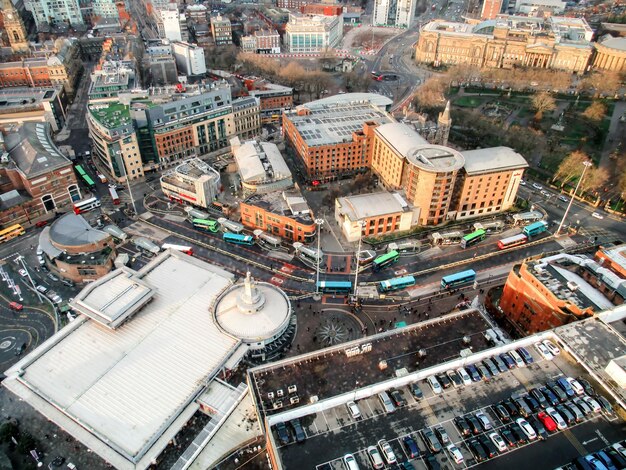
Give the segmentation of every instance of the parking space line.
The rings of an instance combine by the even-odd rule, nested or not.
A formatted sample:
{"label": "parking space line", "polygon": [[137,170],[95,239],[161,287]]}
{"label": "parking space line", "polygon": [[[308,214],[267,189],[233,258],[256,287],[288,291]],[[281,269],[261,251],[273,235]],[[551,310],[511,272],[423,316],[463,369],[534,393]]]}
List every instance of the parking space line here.
{"label": "parking space line", "polygon": [[567,439],[582,457],[588,453],[587,451],[580,442],[573,434],[570,430],[569,428],[562,431],[564,435]]}

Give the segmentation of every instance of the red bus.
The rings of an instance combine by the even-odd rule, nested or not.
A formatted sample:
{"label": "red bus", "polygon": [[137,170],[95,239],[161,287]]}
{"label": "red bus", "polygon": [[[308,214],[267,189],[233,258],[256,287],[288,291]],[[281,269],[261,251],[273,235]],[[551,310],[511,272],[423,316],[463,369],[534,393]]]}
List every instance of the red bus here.
{"label": "red bus", "polygon": [[110,186],[109,185],[109,190],[112,201],[114,205],[118,205],[120,204],[120,200],[116,190],[114,187]]}
{"label": "red bus", "polygon": [[525,243],[528,241],[527,236],[523,234],[512,236],[498,241],[497,244],[500,250],[506,249],[511,247],[520,245]]}

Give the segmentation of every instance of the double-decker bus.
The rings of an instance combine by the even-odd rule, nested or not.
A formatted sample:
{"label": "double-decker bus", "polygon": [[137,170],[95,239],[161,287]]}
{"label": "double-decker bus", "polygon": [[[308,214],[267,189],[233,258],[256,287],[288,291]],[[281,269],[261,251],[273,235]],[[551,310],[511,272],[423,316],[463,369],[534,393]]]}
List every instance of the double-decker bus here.
{"label": "double-decker bus", "polygon": [[195,228],[205,231],[209,231],[214,233],[218,231],[218,224],[215,220],[207,219],[192,219],[192,223]]}
{"label": "double-decker bus", "polygon": [[79,176],[85,183],[89,188],[91,188],[95,187],[95,183],[82,167],[81,165],[76,165],[75,167],[75,171],[77,172]]}
{"label": "double-decker bus", "polygon": [[502,239],[497,242],[498,248],[501,250],[505,249],[524,244],[528,241],[528,237],[522,233],[517,235],[513,236]]}
{"label": "double-decker bus", "polygon": [[0,231],[0,243],[8,241],[18,236],[25,234],[25,230],[20,224],[16,224],[8,227]]}
{"label": "double-decker bus", "polygon": [[191,256],[193,255],[193,251],[192,247],[188,246],[177,245],[173,244],[166,243],[161,246],[162,250],[170,249],[183,252],[184,253]]}
{"label": "double-decker bus", "polygon": [[248,235],[237,234],[229,233],[223,233],[223,240],[230,243],[246,245],[253,245],[254,241],[253,237]]}
{"label": "double-decker bus", "polygon": [[376,258],[373,262],[373,270],[377,271],[390,264],[394,263],[399,260],[399,255],[398,251],[393,250]]}
{"label": "double-decker bus", "polygon": [[223,232],[229,232],[238,234],[244,231],[244,226],[241,224],[222,217],[217,219],[218,222]]}
{"label": "double-decker bus", "polygon": [[466,248],[475,244],[476,244],[485,239],[486,233],[484,229],[479,229],[474,232],[463,237],[461,241],[461,247]]}
{"label": "double-decker bus", "polygon": [[328,293],[347,293],[351,292],[352,288],[352,281],[320,281],[317,283],[317,287],[321,292]]}
{"label": "double-decker bus", "polygon": [[76,202],[73,206],[75,214],[79,214],[87,212],[101,206],[100,200],[94,197],[81,201]]}
{"label": "double-decker bus", "polygon": [[468,270],[446,276],[443,277],[441,281],[441,288],[447,289],[468,283],[472,282],[476,279],[476,274],[474,270],[470,269]]}
{"label": "double-decker bus", "polygon": [[528,237],[536,236],[548,230],[548,224],[544,221],[539,221],[526,226],[523,229],[523,233]]}
{"label": "double-decker bus", "polygon": [[120,199],[116,190],[113,186],[109,186],[109,191],[112,201],[114,205],[119,205],[120,203]]}
{"label": "double-decker bus", "polygon": [[385,292],[397,290],[407,287],[415,285],[415,280],[414,276],[408,275],[410,276],[405,276],[391,279],[382,281],[379,284],[379,288],[381,292]]}

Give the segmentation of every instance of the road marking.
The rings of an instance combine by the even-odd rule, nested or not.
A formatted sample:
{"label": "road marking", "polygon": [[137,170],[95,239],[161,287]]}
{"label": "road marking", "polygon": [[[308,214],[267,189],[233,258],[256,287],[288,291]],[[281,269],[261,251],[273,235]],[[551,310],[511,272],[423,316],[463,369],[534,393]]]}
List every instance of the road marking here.
{"label": "road marking", "polygon": [[587,445],[592,442],[596,441],[600,438],[596,437],[591,439],[590,439],[582,442],[581,444],[585,446],[586,445]]}
{"label": "road marking", "polygon": [[596,431],[595,431],[598,436],[603,442],[606,446],[610,445],[610,443],[603,435],[600,430],[596,429]]}
{"label": "road marking", "polygon": [[589,452],[583,446],[580,442],[573,434],[570,429],[566,429],[562,431],[564,435],[572,445],[579,453],[582,456],[586,455]]}

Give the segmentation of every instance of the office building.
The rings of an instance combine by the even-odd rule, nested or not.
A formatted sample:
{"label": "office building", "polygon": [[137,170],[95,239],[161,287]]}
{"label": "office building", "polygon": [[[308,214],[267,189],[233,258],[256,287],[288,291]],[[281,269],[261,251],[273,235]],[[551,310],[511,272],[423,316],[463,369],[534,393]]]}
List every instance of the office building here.
{"label": "office building", "polygon": [[519,13],[523,15],[534,16],[557,16],[563,14],[567,6],[567,2],[563,0],[516,0],[513,10],[515,14]]}
{"label": "office building", "polygon": [[32,13],[38,30],[42,30],[42,28],[52,26],[56,24],[83,25],[84,21],[81,12],[78,0],[57,0],[52,2],[44,0],[33,0],[27,3],[27,7]]}
{"label": "office building", "polygon": [[154,10],[155,20],[159,37],[173,41],[183,41],[182,37],[179,12],[175,4],[171,4],[168,8]]}
{"label": "office building", "polygon": [[37,88],[17,87],[0,89],[0,129],[5,129],[28,122],[45,122],[49,124],[53,132],[57,132],[63,127],[66,117],[66,111],[69,103],[65,91],[62,87],[54,88]]}
{"label": "office building", "polygon": [[248,36],[244,36],[240,38],[240,47],[243,53],[256,53],[257,45],[256,37],[253,35]]}
{"label": "office building", "polygon": [[416,61],[437,66],[447,64],[469,64],[477,67],[500,68],[526,67],[552,69],[583,73],[589,64],[593,51],[591,41],[594,32],[583,18],[548,17],[540,18],[500,15],[494,20],[490,20],[476,24],[450,22],[442,20],[436,20],[423,26],[416,47]]}
{"label": "office building", "polygon": [[257,193],[240,203],[241,221],[243,225],[251,229],[258,229],[270,234],[292,242],[310,243],[314,241],[317,230],[312,214],[304,198],[299,191],[294,190],[288,191],[275,191],[267,193]]}
{"label": "office building", "polygon": [[6,134],[1,146],[0,163],[0,224],[6,226],[17,223],[28,225],[37,221],[52,217],[58,212],[70,210],[73,199],[80,199],[81,195],[71,163],[58,149],[51,136],[51,126],[47,123],[26,122],[16,130]]}
{"label": "office building", "polygon": [[594,44],[595,49],[595,53],[593,61],[593,69],[615,72],[623,72],[626,68],[626,38],[622,37],[612,37],[607,35]]}
{"label": "office building", "polygon": [[343,20],[341,15],[337,16],[309,16],[291,12],[289,16],[289,21],[286,26],[285,30],[284,43],[288,52],[293,53],[318,53],[327,49],[337,47],[341,40],[343,35]]}
{"label": "office building", "polygon": [[232,28],[231,23],[229,19],[221,16],[217,16],[215,17],[211,17],[210,24],[211,22],[211,32],[216,46],[219,46],[232,44]]}
{"label": "office building", "polygon": [[253,140],[243,142],[237,137],[231,140],[231,150],[235,159],[244,195],[270,192],[287,189],[293,185],[292,174],[276,144],[269,142],[257,142]]}
{"label": "office building", "polygon": [[116,4],[114,0],[91,0],[90,2],[93,16],[100,19],[113,20],[119,20],[119,12]]}
{"label": "office building", "polygon": [[336,198],[335,203],[335,220],[338,224],[345,239],[349,242],[359,241],[360,237],[372,236],[376,237],[391,233],[410,230],[417,222],[417,215],[401,194],[394,192],[380,192]]}
{"label": "office building", "polygon": [[144,75],[148,84],[152,86],[173,85],[178,83],[178,71],[176,61],[172,51],[172,47],[167,40],[168,44],[156,45],[147,46],[143,61]]}
{"label": "office building", "polygon": [[260,109],[262,122],[278,122],[281,118],[283,112],[293,107],[293,90],[292,88],[257,80],[249,80],[245,79],[244,84],[248,90],[249,95],[260,100]]}
{"label": "office building", "polygon": [[374,6],[373,19],[373,24],[379,26],[389,26],[401,28],[409,28],[415,19],[415,11],[417,0],[375,0]]}
{"label": "office building", "polygon": [[176,64],[180,73],[190,76],[197,75],[206,75],[206,67],[204,50],[200,47],[194,44],[190,44],[185,42],[172,42],[172,50],[176,60]]}
{"label": "office building", "polygon": [[246,139],[255,137],[261,134],[260,104],[258,98],[250,97],[243,97],[233,100],[232,104],[233,114],[233,118],[235,129],[235,134],[240,137]]}
{"label": "office building", "polygon": [[212,202],[216,200],[219,193],[220,183],[220,176],[218,172],[200,159],[196,158],[191,158],[163,175],[160,179],[162,192],[168,197],[173,200],[205,208],[209,207]]}
{"label": "office building", "polygon": [[135,61],[106,61],[93,71],[91,75],[91,80],[88,92],[89,100],[96,100],[104,98],[115,98],[119,93],[134,89],[137,85],[136,80]]}

